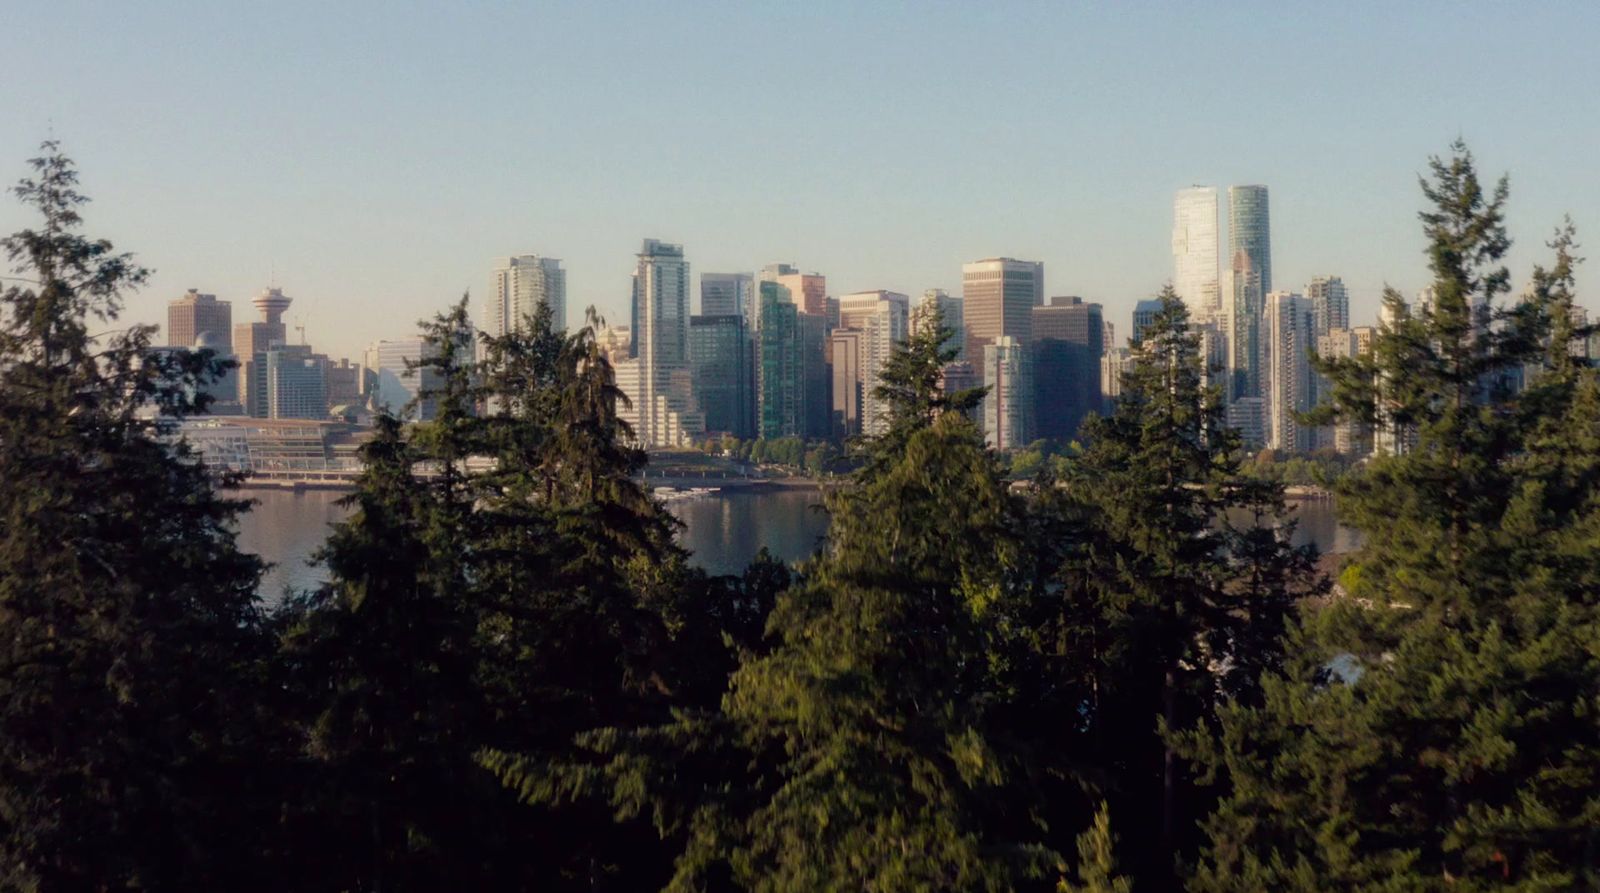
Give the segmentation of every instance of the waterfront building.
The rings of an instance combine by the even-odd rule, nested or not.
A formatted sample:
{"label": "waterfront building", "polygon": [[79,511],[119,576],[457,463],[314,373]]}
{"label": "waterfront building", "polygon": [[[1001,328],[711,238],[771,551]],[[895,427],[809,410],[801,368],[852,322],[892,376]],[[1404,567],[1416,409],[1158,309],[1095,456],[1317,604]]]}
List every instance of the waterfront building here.
{"label": "waterfront building", "polygon": [[315,356],[308,345],[273,344],[265,353],[264,369],[267,398],[267,419],[326,419],[328,415],[325,362],[326,358]]}
{"label": "waterfront building", "polygon": [[804,422],[804,366],[802,358],[802,338],[797,308],[789,299],[788,289],[770,279],[757,282],[759,327],[757,334],[757,436],[767,440],[791,436],[801,436]]}
{"label": "waterfront building", "polygon": [[551,311],[553,326],[559,332],[567,327],[566,276],[559,259],[530,255],[497,258],[491,273],[488,296],[481,328],[488,334],[498,337],[521,328],[526,320],[532,318],[540,305],[548,305]]}
{"label": "waterfront building", "polygon": [[1065,442],[1075,437],[1085,417],[1092,412],[1098,412],[1102,404],[1100,362],[1104,353],[1102,307],[1097,303],[1087,303],[1080,296],[1051,297],[1047,305],[1033,308],[1031,326],[1032,332],[1035,435]]}
{"label": "waterfront building", "polygon": [[632,424],[637,441],[646,448],[687,446],[704,431],[703,419],[694,403],[688,348],[689,308],[689,269],[682,246],[647,238],[637,256],[633,280],[631,314],[631,358],[618,366],[620,387],[622,367],[630,362],[638,367],[625,372],[633,391],[623,388],[632,403],[620,414]]}
{"label": "waterfront building", "polygon": [[691,316],[690,333],[690,353],[693,372],[692,389],[707,432],[728,434],[741,439],[751,439],[754,435],[753,346],[742,313]]}
{"label": "waterfront building", "polygon": [[1318,276],[1307,286],[1306,297],[1311,303],[1315,327],[1315,335],[1319,338],[1327,335],[1334,330],[1349,330],[1349,315],[1348,292],[1339,276]]}
{"label": "waterfront building", "polygon": [[166,345],[176,347],[191,347],[206,332],[212,335],[208,345],[222,355],[232,356],[232,329],[231,302],[217,300],[214,294],[205,294],[191,288],[182,296],[169,302],[167,314]]}
{"label": "waterfront building", "polygon": [[1194,186],[1177,191],[1174,201],[1174,220],[1171,245],[1174,261],[1174,288],[1189,310],[1192,319],[1198,322],[1212,321],[1221,311],[1219,213],[1218,193],[1215,187]]}
{"label": "waterfront building", "polygon": [[260,321],[240,323],[234,326],[232,343],[238,363],[238,399],[247,415],[258,418],[268,417],[268,395],[265,374],[266,351],[273,345],[287,343],[287,331],[281,317],[293,301],[280,288],[266,288],[252,299],[252,304],[263,317]]}
{"label": "waterfront building", "polygon": [[1024,447],[1034,439],[1031,419],[1033,404],[1030,357],[1026,345],[1017,337],[1002,335],[985,345],[983,383],[988,389],[983,402],[983,427],[986,443],[997,450],[1009,450]]}
{"label": "waterfront building", "polygon": [[848,294],[839,297],[841,327],[861,332],[859,366],[862,432],[869,435],[878,435],[887,430],[889,419],[888,405],[874,394],[883,368],[896,347],[907,339],[909,323],[910,305],[908,295],[884,290],[874,290]]}
{"label": "waterfront building", "polygon": [[1309,364],[1309,348],[1316,343],[1311,334],[1314,324],[1314,318],[1310,302],[1301,295],[1279,291],[1267,296],[1262,326],[1265,344],[1265,391],[1267,418],[1266,442],[1268,447],[1287,453],[1305,452],[1315,448],[1314,431],[1300,424],[1295,414],[1311,409],[1315,404],[1312,375]]}
{"label": "waterfront building", "polygon": [[863,332],[854,329],[841,327],[830,332],[831,406],[832,438],[841,441],[862,433],[863,378],[861,374],[861,363]]}
{"label": "waterfront building", "polygon": [[963,323],[966,341],[966,359],[985,364],[983,346],[997,337],[1010,335],[1024,346],[1032,340],[1031,331],[1032,308],[1043,303],[1043,263],[996,257],[963,264]]}

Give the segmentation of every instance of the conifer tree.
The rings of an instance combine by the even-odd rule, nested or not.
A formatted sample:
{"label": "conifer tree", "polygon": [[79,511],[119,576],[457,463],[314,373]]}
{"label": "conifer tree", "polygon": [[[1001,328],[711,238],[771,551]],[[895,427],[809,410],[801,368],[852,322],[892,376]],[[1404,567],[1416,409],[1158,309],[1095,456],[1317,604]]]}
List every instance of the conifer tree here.
{"label": "conifer tree", "polygon": [[[1364,533],[1364,543],[1340,577],[1344,593],[1293,630],[1287,666],[1266,676],[1262,706],[1229,708],[1220,716],[1220,736],[1198,748],[1229,792],[1205,826],[1210,845],[1190,884],[1194,890],[1562,890],[1595,888],[1600,803],[1600,731],[1592,717],[1600,692],[1600,631],[1594,599],[1600,530],[1593,473],[1600,418],[1593,369],[1578,367],[1569,357],[1573,242],[1570,230],[1558,232],[1555,267],[1536,272],[1531,299],[1507,310],[1492,303],[1506,288],[1505,182],[1488,192],[1480,185],[1471,155],[1458,142],[1447,159],[1434,159],[1422,188],[1430,206],[1421,214],[1434,279],[1434,304],[1407,314],[1391,294],[1392,323],[1382,329],[1371,357],[1325,364],[1337,387],[1325,415],[1408,427],[1397,455],[1380,456],[1339,490],[1341,520]],[[1540,369],[1520,395],[1505,383],[1531,365]]]}
{"label": "conifer tree", "polygon": [[[1082,698],[1083,725],[1066,729],[1060,748],[1090,753],[1110,802],[1148,833],[1133,841],[1142,876],[1155,885],[1171,885],[1175,860],[1190,843],[1188,830],[1207,805],[1185,775],[1184,762],[1168,735],[1192,728],[1228,700],[1257,698],[1256,675],[1282,657],[1277,641],[1295,601],[1317,592],[1310,550],[1290,547],[1280,484],[1249,481],[1240,470],[1238,435],[1226,426],[1217,393],[1203,386],[1198,343],[1184,306],[1169,286],[1160,294],[1161,310],[1144,332],[1141,347],[1111,417],[1092,419],[1085,427],[1086,449],[1070,466],[1066,487],[1081,519],[1085,544],[1061,564],[1062,641],[1089,661],[1064,666],[1087,677],[1080,686],[1063,689]],[[1243,509],[1250,520],[1243,525],[1229,518]]]}
{"label": "conifer tree", "polygon": [[114,328],[124,295],[147,278],[131,257],[81,233],[76,169],[52,142],[15,192],[42,220],[0,242],[19,277],[0,294],[0,887],[25,890],[194,889],[241,886],[252,865],[248,846],[260,832],[238,801],[253,731],[250,687],[265,645],[255,593],[261,563],[237,549],[231,524],[246,504],[216,495],[210,474],[187,448],[171,442],[173,420],[204,408],[203,387],[225,372],[225,364],[209,352],[152,350],[153,326]]}
{"label": "conifer tree", "polygon": [[1111,830],[1108,808],[1103,804],[1094,817],[1093,824],[1080,835],[1077,842],[1078,863],[1076,884],[1063,880],[1058,886],[1059,893],[1131,893],[1133,883],[1128,879],[1117,875],[1116,860],[1114,850],[1116,839]]}

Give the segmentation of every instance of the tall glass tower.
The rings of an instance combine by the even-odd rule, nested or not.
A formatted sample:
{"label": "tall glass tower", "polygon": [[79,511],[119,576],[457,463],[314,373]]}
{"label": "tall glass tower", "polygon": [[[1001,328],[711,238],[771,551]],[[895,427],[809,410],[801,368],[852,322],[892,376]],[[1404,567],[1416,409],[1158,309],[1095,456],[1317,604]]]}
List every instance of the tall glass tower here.
{"label": "tall glass tower", "polygon": [[1258,274],[1261,293],[1265,295],[1272,291],[1270,232],[1268,189],[1260,184],[1229,187],[1229,252],[1235,270],[1239,268],[1237,256],[1242,251],[1248,259],[1248,268]]}

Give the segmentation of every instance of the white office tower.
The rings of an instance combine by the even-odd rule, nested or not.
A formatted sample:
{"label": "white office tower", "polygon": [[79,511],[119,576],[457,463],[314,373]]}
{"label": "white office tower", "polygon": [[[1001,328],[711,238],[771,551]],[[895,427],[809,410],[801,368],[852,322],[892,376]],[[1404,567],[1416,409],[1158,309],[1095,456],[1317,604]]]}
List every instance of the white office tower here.
{"label": "white office tower", "polygon": [[1311,409],[1314,404],[1314,385],[1309,364],[1309,353],[1315,341],[1311,334],[1313,319],[1310,302],[1303,296],[1287,292],[1273,292],[1266,297],[1261,330],[1264,349],[1264,394],[1267,404],[1267,447],[1289,453],[1305,452],[1315,447],[1314,430],[1301,425],[1296,418],[1296,413]]}
{"label": "white office tower", "polygon": [[860,332],[858,368],[862,433],[875,436],[886,433],[889,422],[889,409],[886,403],[874,394],[884,367],[896,346],[905,341],[908,334],[910,304],[908,295],[882,290],[846,294],[839,298],[839,328]]}
{"label": "white office tower", "polygon": [[1349,330],[1349,307],[1347,289],[1338,276],[1321,276],[1313,279],[1307,288],[1306,295],[1312,306],[1316,337],[1322,337],[1337,329]]}
{"label": "white office tower", "polygon": [[688,352],[690,293],[689,269],[681,246],[646,238],[633,273],[630,357],[615,366],[617,383],[633,404],[620,409],[618,414],[632,425],[638,443],[647,448],[690,446],[704,431],[703,415],[697,410],[692,391],[692,372]]}
{"label": "white office tower", "polygon": [[1174,202],[1174,220],[1171,244],[1174,262],[1173,286],[1184,302],[1193,320],[1198,323],[1213,321],[1222,311],[1222,295],[1220,277],[1220,253],[1218,192],[1214,187],[1195,186],[1177,191]]}
{"label": "white office tower", "polygon": [[488,297],[481,326],[482,330],[498,338],[522,326],[525,320],[533,316],[541,304],[550,306],[554,328],[559,331],[566,329],[566,277],[558,259],[529,255],[497,259],[491,275]]}
{"label": "white office tower", "polygon": [[987,444],[995,449],[1006,450],[1024,447],[1032,440],[1031,423],[1033,397],[1031,359],[1023,342],[1014,336],[1000,335],[984,346],[983,384],[989,389],[983,401],[984,433]]}

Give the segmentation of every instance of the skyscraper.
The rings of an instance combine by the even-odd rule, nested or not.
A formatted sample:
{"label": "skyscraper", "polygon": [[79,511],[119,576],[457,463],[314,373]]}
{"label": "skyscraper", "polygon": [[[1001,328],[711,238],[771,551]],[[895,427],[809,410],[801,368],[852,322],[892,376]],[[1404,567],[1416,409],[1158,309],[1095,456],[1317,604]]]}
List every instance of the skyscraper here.
{"label": "skyscraper", "polygon": [[1229,256],[1234,259],[1242,252],[1249,260],[1249,268],[1259,276],[1260,290],[1264,296],[1272,291],[1270,224],[1267,187],[1259,184],[1229,187]]}
{"label": "skyscraper", "polygon": [[983,384],[989,389],[983,400],[983,426],[986,442],[996,449],[1005,450],[1021,448],[1033,440],[1030,417],[1033,407],[1030,357],[1024,344],[1015,336],[1003,335],[984,346]]}
{"label": "skyscraper", "polygon": [[747,273],[702,273],[700,278],[701,286],[701,316],[710,317],[736,315],[746,319],[747,334],[755,312],[754,295],[754,275]]}
{"label": "skyscraper", "polygon": [[1234,253],[1228,283],[1225,313],[1229,382],[1223,393],[1229,399],[1263,396],[1261,322],[1265,298],[1260,275],[1252,266],[1249,254],[1243,250]]}
{"label": "skyscraper", "polygon": [[821,316],[826,318],[828,314],[826,288],[826,277],[819,273],[802,273],[793,264],[779,263],[765,266],[758,275],[758,280],[774,282],[781,285],[788,290],[789,300],[796,305],[800,312]]}
{"label": "skyscraper", "polygon": [[[632,358],[617,367],[619,384],[626,378],[635,390],[627,392],[632,404],[622,415],[633,425],[636,438],[645,447],[686,446],[703,431],[703,420],[694,404],[688,346],[689,310],[689,271],[682,246],[647,238],[636,258],[633,280],[631,314]],[[638,368],[621,368],[631,362]]]}
{"label": "skyscraper", "polygon": [[1307,288],[1306,297],[1311,303],[1315,324],[1315,336],[1319,338],[1336,329],[1343,330],[1349,328],[1348,294],[1342,280],[1336,276],[1322,276],[1314,278]]}
{"label": "skyscraper", "polygon": [[1051,297],[1049,305],[1033,308],[1033,384],[1035,396],[1035,433],[1037,437],[1065,441],[1075,437],[1086,414],[1100,411],[1101,401],[1100,363],[1104,350],[1101,305],[1073,297]]}
{"label": "skyscraper", "polygon": [[1221,310],[1219,216],[1217,190],[1213,187],[1195,186],[1177,191],[1174,202],[1174,222],[1171,245],[1174,261],[1174,289],[1186,304],[1192,318],[1198,322],[1205,322],[1215,318]]}
{"label": "skyscraper", "polygon": [[286,343],[286,327],[280,318],[293,301],[278,288],[267,288],[252,299],[252,303],[262,316],[262,321],[237,324],[234,328],[233,344],[238,363],[239,400],[247,416],[266,418],[269,410],[266,384],[265,353],[272,345]]}
{"label": "skyscraper", "polygon": [[859,388],[861,396],[862,433],[880,435],[888,426],[888,406],[874,394],[882,370],[896,346],[905,340],[908,333],[910,305],[908,295],[884,290],[873,290],[840,296],[840,328],[861,332],[859,367]]}
{"label": "skyscraper", "polygon": [[796,314],[800,335],[802,394],[801,436],[808,439],[826,439],[831,434],[831,383],[828,363],[829,329],[826,315],[801,312]]}
{"label": "skyscraper", "polygon": [[805,388],[801,333],[798,310],[789,298],[787,289],[774,281],[765,280],[757,282],[759,327],[757,335],[757,437],[770,440],[781,437],[800,436],[803,429]]}
{"label": "skyscraper", "polygon": [[690,345],[693,390],[699,411],[704,417],[706,430],[748,439],[754,436],[754,403],[752,347],[743,316],[738,314],[691,316]]}
{"label": "skyscraper", "polygon": [[1144,330],[1153,323],[1162,310],[1162,302],[1155,299],[1143,299],[1136,303],[1131,322],[1131,340],[1134,345],[1142,343]]}
{"label": "skyscraper", "polygon": [[963,322],[966,332],[966,357],[971,361],[984,363],[983,345],[1002,335],[1014,336],[1022,346],[1031,342],[1031,309],[1043,303],[1043,263],[1001,257],[984,259],[963,265]]}
{"label": "skyscraper", "polygon": [[832,426],[831,437],[840,440],[861,434],[863,392],[862,387],[861,362],[863,333],[853,329],[839,327],[830,333]]}
{"label": "skyscraper", "polygon": [[1270,448],[1291,453],[1304,452],[1314,448],[1314,430],[1301,425],[1295,415],[1313,407],[1313,378],[1309,364],[1309,350],[1317,344],[1312,334],[1313,316],[1310,302],[1304,296],[1280,291],[1267,295],[1262,325],[1265,355],[1266,441]]}
{"label": "skyscraper", "polygon": [[[1334,328],[1317,339],[1318,356],[1329,359],[1335,358],[1350,359],[1360,356],[1371,344],[1372,327],[1361,327],[1357,330]],[[1354,419],[1344,418],[1334,423],[1326,432],[1333,448],[1343,455],[1361,456],[1371,450],[1371,429]],[[1328,385],[1319,377],[1318,385],[1319,393]]]}
{"label": "skyscraper", "polygon": [[201,293],[191,287],[183,296],[168,302],[167,346],[189,348],[194,346],[197,338],[203,333],[211,332],[221,341],[214,341],[212,347],[225,355],[232,355],[231,302],[217,300],[215,295]]}
{"label": "skyscraper", "polygon": [[423,388],[431,390],[437,386],[437,373],[430,369],[411,369],[423,359],[427,343],[419,336],[377,341],[367,349],[364,364],[374,379],[369,402],[375,411],[385,411],[408,421],[428,421],[434,418],[437,410],[432,399],[421,400],[415,405],[411,405]]}
{"label": "skyscraper", "polygon": [[558,259],[529,255],[498,258],[491,274],[488,300],[481,328],[491,335],[502,336],[516,329],[534,315],[539,305],[544,304],[550,306],[554,328],[559,331],[566,329],[566,276]]}

